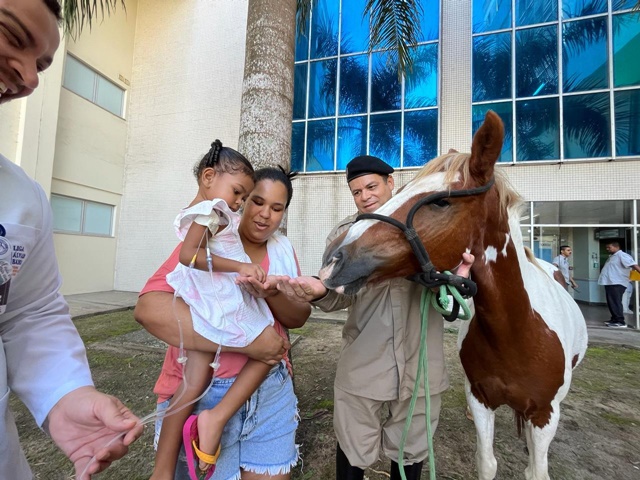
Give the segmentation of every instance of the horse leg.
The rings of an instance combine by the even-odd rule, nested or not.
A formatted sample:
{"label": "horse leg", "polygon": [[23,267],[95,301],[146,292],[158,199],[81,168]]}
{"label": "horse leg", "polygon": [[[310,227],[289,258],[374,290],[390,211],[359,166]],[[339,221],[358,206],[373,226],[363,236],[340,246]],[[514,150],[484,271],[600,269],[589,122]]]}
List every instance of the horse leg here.
{"label": "horse leg", "polygon": [[525,471],[525,476],[526,480],[549,480],[548,467],[548,452],[549,446],[556,433],[559,421],[560,413],[560,406],[559,402],[554,400],[551,404],[552,410],[548,424],[541,428],[535,427],[529,419],[525,425],[525,429],[529,453],[529,463]]}
{"label": "horse leg", "polygon": [[478,478],[481,480],[494,480],[497,469],[497,462],[494,455],[493,448],[495,414],[494,411],[484,406],[475,398],[471,392],[469,380],[465,378],[465,391],[468,405],[472,413],[477,435],[477,441],[476,460],[478,471]]}

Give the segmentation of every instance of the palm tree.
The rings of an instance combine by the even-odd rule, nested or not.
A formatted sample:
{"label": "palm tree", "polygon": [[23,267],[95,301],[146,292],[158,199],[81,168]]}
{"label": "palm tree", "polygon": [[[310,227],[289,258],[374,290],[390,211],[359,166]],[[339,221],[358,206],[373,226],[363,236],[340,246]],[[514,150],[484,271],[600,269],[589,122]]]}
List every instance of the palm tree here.
{"label": "palm tree", "polygon": [[[315,0],[249,0],[241,117],[239,148],[257,166],[278,164],[288,168],[290,162],[291,124],[293,104],[293,73],[296,26],[296,15],[300,24],[304,23]],[[385,50],[390,56],[390,61],[397,66],[399,76],[411,70],[412,63],[409,45],[417,43],[419,32],[419,17],[422,11],[422,0],[367,0],[364,11],[369,13],[371,21],[370,49],[377,48]],[[91,25],[98,17],[111,14],[119,3],[124,9],[126,0],[64,0],[64,30],[72,35],[80,34],[84,25]]]}

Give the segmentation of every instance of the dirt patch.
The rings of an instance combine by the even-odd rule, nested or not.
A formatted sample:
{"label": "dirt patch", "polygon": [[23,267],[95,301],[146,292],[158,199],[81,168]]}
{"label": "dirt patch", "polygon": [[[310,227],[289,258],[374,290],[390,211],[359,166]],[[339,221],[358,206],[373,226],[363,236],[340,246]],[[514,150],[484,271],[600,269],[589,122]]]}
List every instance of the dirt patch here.
{"label": "dirt patch", "polygon": [[[640,455],[638,448],[640,433],[640,411],[637,406],[640,395],[640,351],[610,346],[590,348],[585,359],[576,371],[572,388],[564,403],[560,427],[550,449],[549,461],[551,478],[564,480],[603,479],[630,480],[640,478]],[[328,480],[334,478],[335,440],[332,427],[333,381],[341,335],[341,325],[333,322],[309,321],[306,326],[293,332],[300,336],[293,349],[295,387],[299,400],[301,419],[298,435],[303,461],[293,472],[293,480]],[[113,319],[108,314],[91,324],[91,338],[98,339],[87,346],[95,381],[100,389],[118,396],[140,416],[153,412],[155,400],[152,390],[163,359],[162,344],[139,330],[106,339],[96,326],[101,323],[117,333],[122,328],[136,330],[130,312]],[[464,480],[475,478],[475,431],[473,425],[464,415],[465,403],[462,370],[457,357],[455,333],[445,333],[445,347],[452,387],[444,396],[440,422],[435,439],[437,479]],[[44,434],[34,426],[32,418],[14,397],[10,405],[15,413],[23,444],[36,478],[53,480],[73,478],[71,465]],[[496,414],[496,439],[494,443],[499,479],[521,479],[527,463],[523,439],[517,439],[511,411],[501,408]],[[103,479],[147,479],[151,473],[153,459],[152,428],[148,428],[142,438],[133,446],[129,455],[97,478]],[[389,461],[382,459],[365,472],[369,480],[388,479]],[[80,319],[78,324],[83,335],[83,327]],[[429,478],[426,467],[423,478]]]}

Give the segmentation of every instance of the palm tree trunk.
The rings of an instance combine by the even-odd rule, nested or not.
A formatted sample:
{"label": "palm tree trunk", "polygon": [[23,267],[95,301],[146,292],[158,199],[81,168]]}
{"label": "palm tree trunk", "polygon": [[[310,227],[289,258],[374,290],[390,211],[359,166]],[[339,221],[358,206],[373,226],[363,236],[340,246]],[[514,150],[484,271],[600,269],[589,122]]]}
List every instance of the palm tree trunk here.
{"label": "palm tree trunk", "polygon": [[249,0],[244,74],[241,109],[239,149],[252,163],[256,168],[268,165],[280,165],[286,168],[290,166],[291,142],[291,125],[292,117],[296,5],[296,0]]}

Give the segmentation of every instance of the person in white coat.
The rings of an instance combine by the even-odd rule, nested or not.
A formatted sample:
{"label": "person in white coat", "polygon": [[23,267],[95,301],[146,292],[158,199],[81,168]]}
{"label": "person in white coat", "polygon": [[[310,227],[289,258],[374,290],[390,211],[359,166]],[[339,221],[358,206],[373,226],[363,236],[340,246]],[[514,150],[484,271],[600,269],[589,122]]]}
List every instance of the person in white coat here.
{"label": "person in white coat", "polygon": [[[99,392],[94,388],[84,346],[71,320],[67,304],[59,292],[61,280],[54,252],[51,209],[44,191],[16,165],[0,154],[0,479],[22,480],[31,479],[32,474],[20,446],[16,426],[9,408],[9,395],[12,390],[32,413],[37,424],[43,428],[74,464],[77,480],[85,480],[125,454],[128,446],[143,432],[138,419],[116,398]],[[0,0],[0,103],[28,95],[37,87],[40,73],[50,65],[59,43],[60,4],[56,0]],[[107,447],[108,442],[121,432],[124,436]]]}

